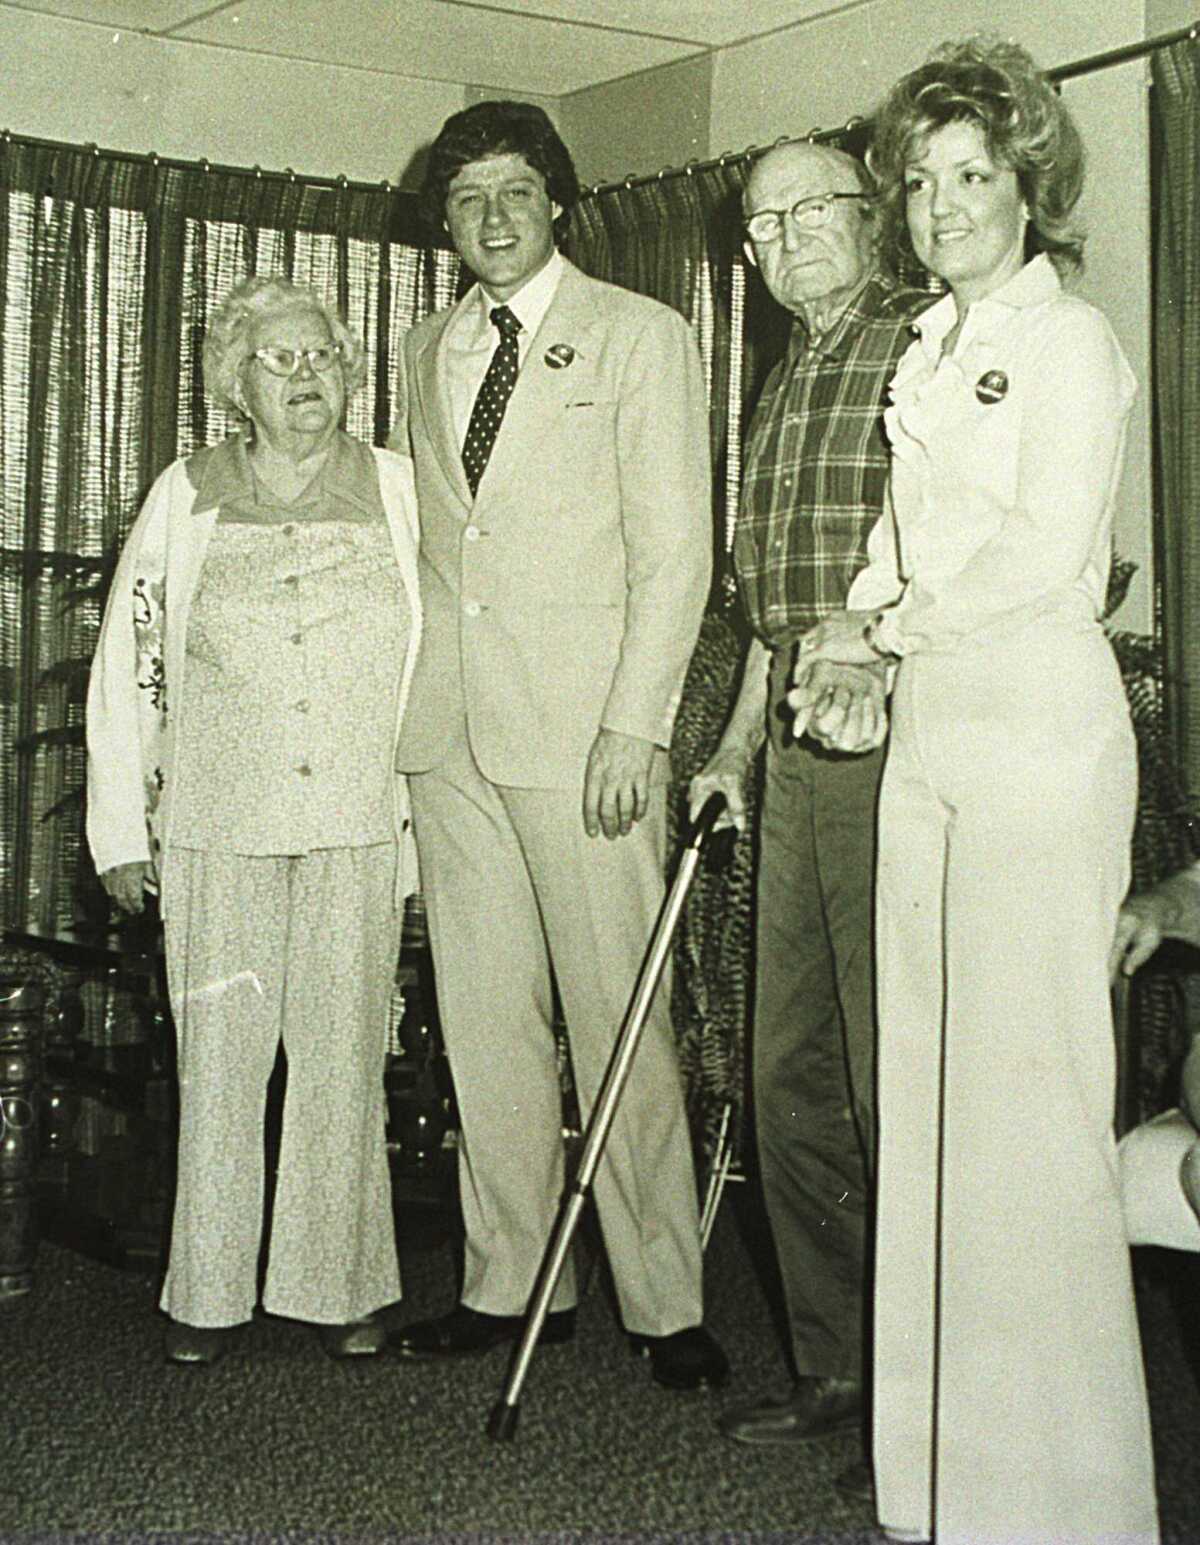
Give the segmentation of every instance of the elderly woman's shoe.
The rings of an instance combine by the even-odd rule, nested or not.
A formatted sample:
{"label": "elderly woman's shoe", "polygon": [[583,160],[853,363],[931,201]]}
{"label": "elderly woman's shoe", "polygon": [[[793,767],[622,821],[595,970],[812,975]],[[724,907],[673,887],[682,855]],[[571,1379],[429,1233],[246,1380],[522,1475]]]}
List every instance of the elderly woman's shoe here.
{"label": "elderly woman's shoe", "polygon": [[211,1366],[220,1360],[229,1349],[236,1337],[238,1327],[201,1328],[170,1320],[164,1336],[164,1353],[167,1361],[176,1364],[195,1366]]}
{"label": "elderly woman's shoe", "polygon": [[374,1315],[367,1315],[358,1320],[345,1324],[319,1325],[317,1329],[324,1349],[331,1358],[342,1360],[373,1356],[382,1350],[386,1341],[386,1330]]}

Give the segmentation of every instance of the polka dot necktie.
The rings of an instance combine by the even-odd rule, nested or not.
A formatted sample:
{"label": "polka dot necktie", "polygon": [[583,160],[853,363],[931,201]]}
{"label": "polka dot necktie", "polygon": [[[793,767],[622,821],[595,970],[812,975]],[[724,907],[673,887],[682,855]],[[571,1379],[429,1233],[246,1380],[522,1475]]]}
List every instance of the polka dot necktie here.
{"label": "polka dot necktie", "polygon": [[521,324],[513,312],[504,304],[490,310],[490,321],[499,330],[500,337],[474,403],[462,451],[464,469],[473,498],[487,464],[510,396],[517,378],[519,363],[518,340]]}

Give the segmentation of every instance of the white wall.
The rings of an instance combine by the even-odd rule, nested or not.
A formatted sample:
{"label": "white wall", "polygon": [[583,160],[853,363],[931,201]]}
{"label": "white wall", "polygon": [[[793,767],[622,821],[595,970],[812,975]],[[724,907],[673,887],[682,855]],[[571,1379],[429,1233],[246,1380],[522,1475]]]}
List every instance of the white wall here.
{"label": "white wall", "polygon": [[137,33],[6,9],[0,13],[0,126],[22,134],[127,151],[277,170],[288,167],[310,175],[365,181],[396,180],[448,114],[464,106],[464,86],[399,78],[379,73],[259,57],[204,45],[151,39]]}
{"label": "white wall", "polygon": [[563,96],[558,126],[571,149],[582,184],[591,185],[619,180],[630,174],[685,164],[692,159],[704,159],[709,152],[713,55],[698,56]]}

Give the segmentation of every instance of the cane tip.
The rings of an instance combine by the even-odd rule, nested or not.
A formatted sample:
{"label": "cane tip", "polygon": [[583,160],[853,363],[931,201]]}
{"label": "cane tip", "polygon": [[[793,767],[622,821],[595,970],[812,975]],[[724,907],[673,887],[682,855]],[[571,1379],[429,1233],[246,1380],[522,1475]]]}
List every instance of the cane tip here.
{"label": "cane tip", "polygon": [[497,1442],[511,1442],[515,1435],[519,1416],[519,1408],[515,1405],[510,1405],[501,1401],[494,1406],[490,1415],[487,1431],[490,1438]]}

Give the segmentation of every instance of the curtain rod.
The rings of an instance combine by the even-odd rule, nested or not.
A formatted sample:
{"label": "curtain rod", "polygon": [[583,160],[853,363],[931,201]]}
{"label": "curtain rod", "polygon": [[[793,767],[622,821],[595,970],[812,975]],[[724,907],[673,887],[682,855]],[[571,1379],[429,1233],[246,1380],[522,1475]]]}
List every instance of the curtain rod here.
{"label": "curtain rod", "polygon": [[234,174],[244,176],[249,172],[262,181],[285,183],[340,191],[401,193],[410,191],[385,179],[374,182],[354,181],[342,176],[334,178],[297,173],[292,169],[270,170],[257,166],[251,168],[213,163],[206,158],[191,160],[161,156],[154,152],[147,153],[131,152],[101,147],[92,142],[81,144],[18,134],[6,128],[0,131],[0,144],[12,143],[40,148],[78,153],[81,149],[90,152],[97,160],[112,160],[137,163],[193,173],[197,168],[221,175]]}
{"label": "curtain rod", "polygon": [[[715,169],[749,160],[779,146],[796,143],[821,143],[841,137],[868,120],[855,115],[840,128],[811,130],[807,135],[782,135],[767,146],[750,146],[739,152],[727,151],[716,157],[691,161],[680,167],[666,167],[655,173],[629,176],[621,180],[594,184],[585,190],[584,197],[592,197],[622,189],[631,189],[665,179]],[[1056,84],[1133,60],[1184,40],[1195,41],[1200,34],[1200,20],[1189,26],[1044,71],[1045,78]]]}

